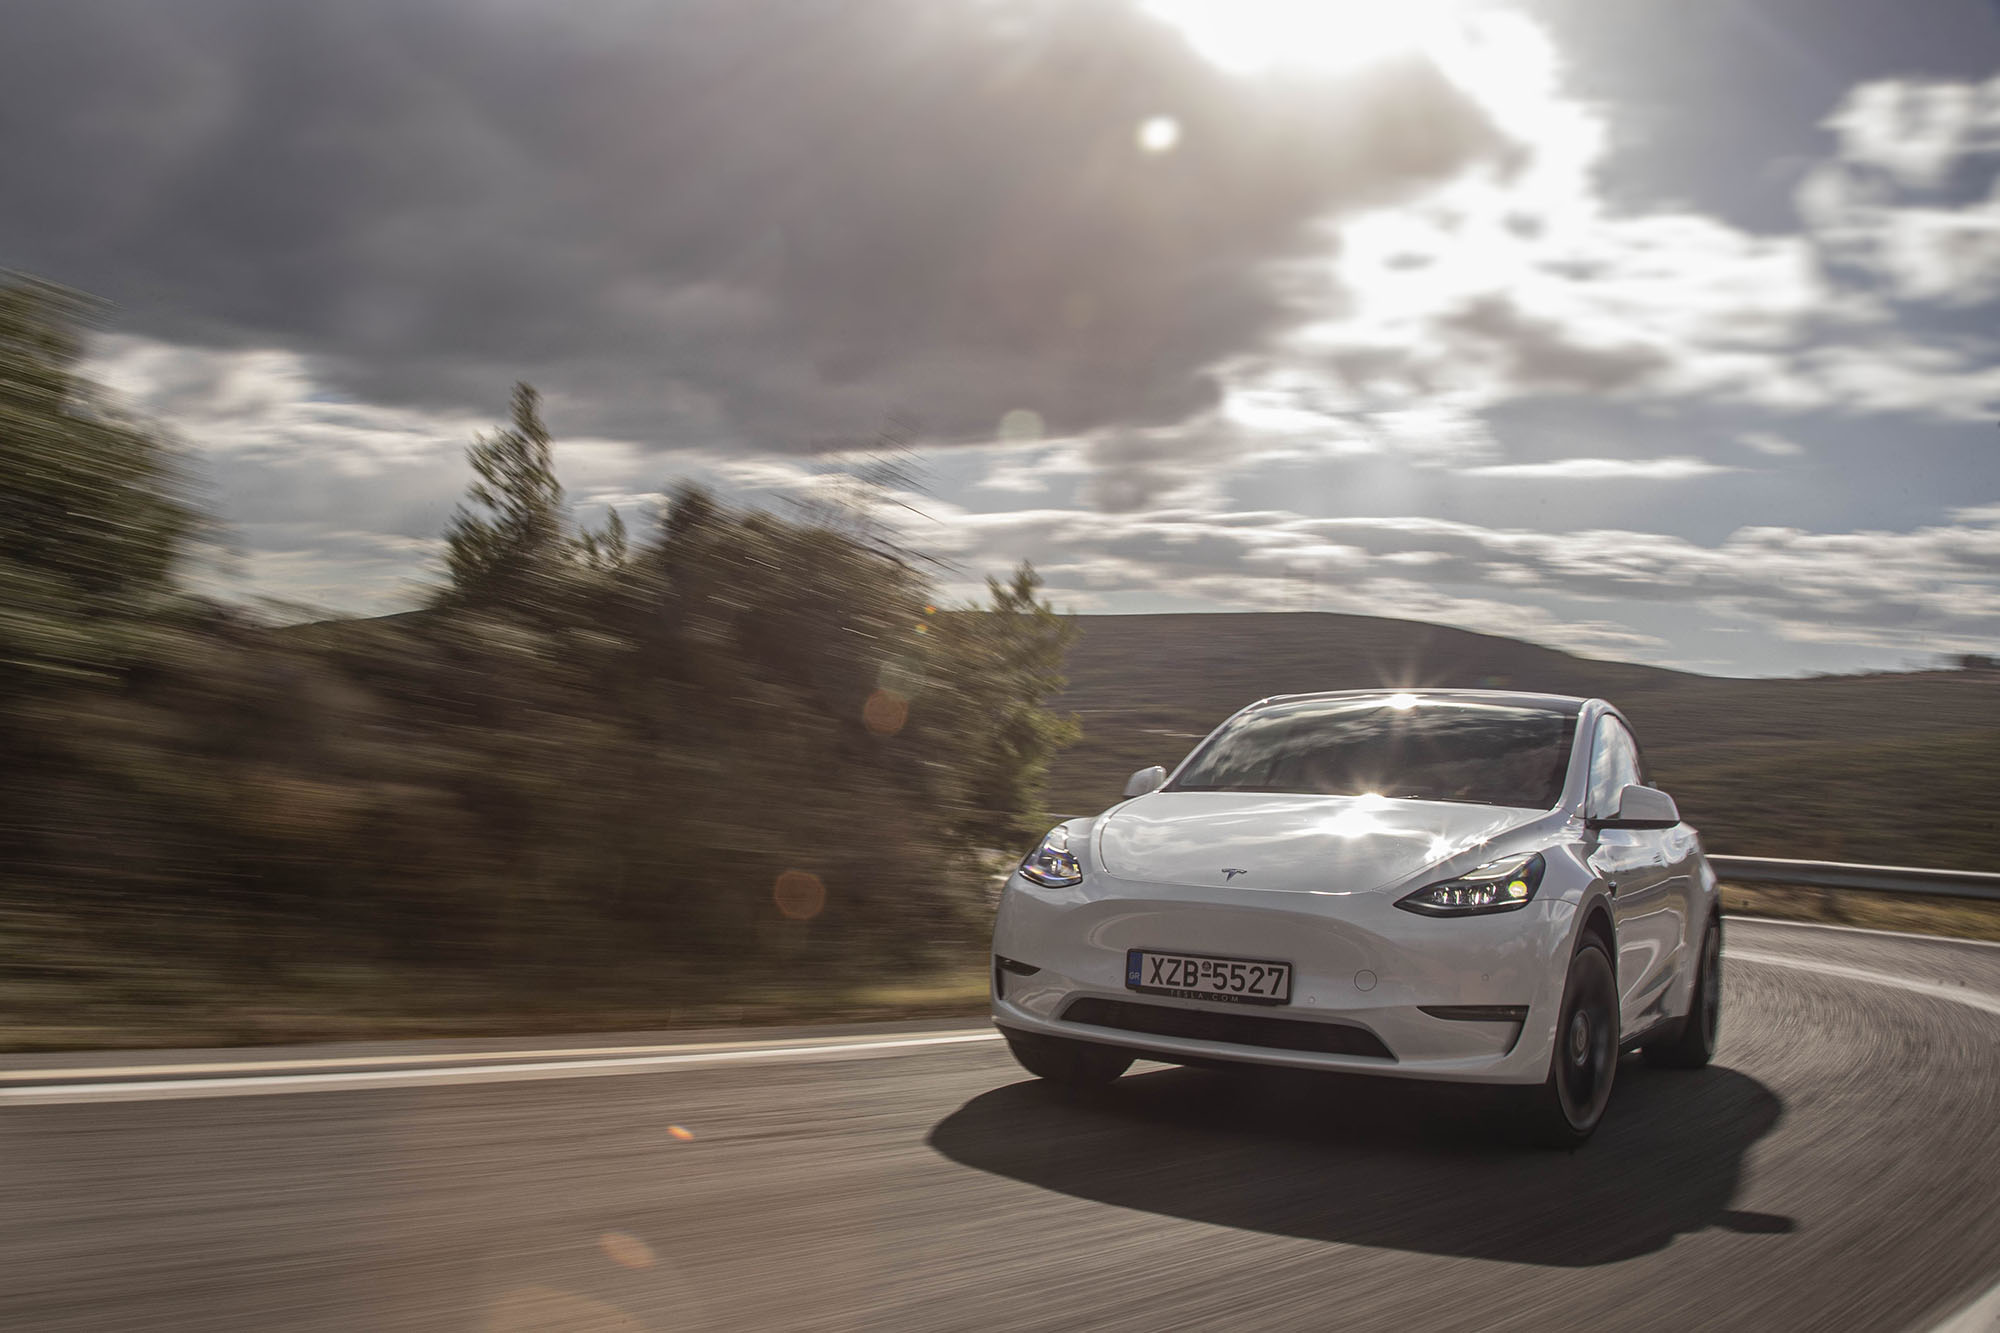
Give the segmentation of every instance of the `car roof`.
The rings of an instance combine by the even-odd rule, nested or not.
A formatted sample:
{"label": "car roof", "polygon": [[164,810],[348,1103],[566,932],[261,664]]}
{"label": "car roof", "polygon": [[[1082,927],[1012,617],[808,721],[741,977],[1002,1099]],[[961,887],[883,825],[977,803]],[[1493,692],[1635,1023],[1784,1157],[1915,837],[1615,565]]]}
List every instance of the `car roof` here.
{"label": "car roof", "polygon": [[1281,702],[1290,703],[1317,700],[1384,698],[1407,694],[1423,699],[1454,700],[1509,705],[1571,715],[1577,715],[1589,701],[1582,697],[1522,691],[1479,689],[1408,687],[1329,691],[1269,696],[1248,707],[1254,709]]}

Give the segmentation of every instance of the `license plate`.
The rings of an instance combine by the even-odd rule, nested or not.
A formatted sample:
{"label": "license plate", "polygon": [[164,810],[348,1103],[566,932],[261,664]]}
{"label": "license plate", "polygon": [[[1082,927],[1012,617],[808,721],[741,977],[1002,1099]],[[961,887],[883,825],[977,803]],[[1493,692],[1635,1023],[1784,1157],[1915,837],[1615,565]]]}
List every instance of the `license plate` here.
{"label": "license plate", "polygon": [[1292,966],[1285,962],[1239,959],[1148,950],[1128,949],[1126,986],[1133,991],[1202,1000],[1261,1005],[1283,1005],[1289,1002]]}

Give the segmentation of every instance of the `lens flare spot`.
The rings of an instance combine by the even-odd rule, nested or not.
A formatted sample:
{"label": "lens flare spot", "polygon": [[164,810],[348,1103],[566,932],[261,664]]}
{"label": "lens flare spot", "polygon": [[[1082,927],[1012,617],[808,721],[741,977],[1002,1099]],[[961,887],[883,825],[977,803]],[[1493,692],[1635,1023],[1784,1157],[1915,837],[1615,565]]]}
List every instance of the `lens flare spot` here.
{"label": "lens flare spot", "polygon": [[815,875],[801,870],[787,870],[778,876],[774,886],[773,897],[778,908],[786,917],[796,920],[807,920],[817,916],[825,908],[826,892],[823,882]]}
{"label": "lens flare spot", "polygon": [[[869,731],[878,736],[894,736],[902,730],[908,719],[908,702],[903,696],[892,690],[878,689],[869,696],[863,707],[863,721]],[[925,627],[918,625],[919,631]]]}
{"label": "lens flare spot", "polygon": [[1005,413],[999,422],[998,437],[1002,442],[1013,444],[1026,444],[1040,441],[1045,435],[1045,424],[1040,414],[1031,409],[1015,408]]}
{"label": "lens flare spot", "polygon": [[623,1267],[633,1269],[644,1269],[652,1267],[656,1261],[653,1251],[644,1241],[628,1232],[618,1231],[608,1231],[599,1237],[599,1247],[609,1259]]}
{"label": "lens flare spot", "polygon": [[1167,115],[1155,115],[1140,122],[1135,134],[1136,141],[1140,149],[1149,154],[1165,154],[1177,147],[1181,137],[1181,126],[1175,118]]}
{"label": "lens flare spot", "polygon": [[679,1141],[688,1142],[694,1140],[694,1135],[688,1130],[678,1125],[671,1125],[666,1128],[669,1135]]}

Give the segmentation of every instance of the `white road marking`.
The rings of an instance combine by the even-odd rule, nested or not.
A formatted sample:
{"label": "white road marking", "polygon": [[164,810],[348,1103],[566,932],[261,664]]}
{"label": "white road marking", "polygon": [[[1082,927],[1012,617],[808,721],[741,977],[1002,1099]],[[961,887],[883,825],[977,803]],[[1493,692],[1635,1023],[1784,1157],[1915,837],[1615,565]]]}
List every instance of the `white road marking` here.
{"label": "white road marking", "polygon": [[[920,1035],[854,1039],[835,1038],[739,1043],[692,1043],[674,1046],[576,1048],[489,1053],[482,1056],[436,1053],[87,1068],[0,1071],[0,1105],[36,1105],[181,1099],[622,1075],[680,1067],[869,1057],[1001,1039],[991,1028]],[[1730,947],[1726,956],[1735,961],[1792,968],[1944,999],[2000,1016],[2000,998],[1980,991],[1813,960]]]}
{"label": "white road marking", "polygon": [[[43,1105],[203,1098],[625,1075],[669,1068],[871,1057],[999,1040],[1001,1034],[987,1028],[913,1036],[854,1039],[829,1038],[755,1043],[691,1043],[674,1046],[594,1047],[487,1053],[475,1064],[462,1052],[64,1069],[0,1071],[0,1098],[0,1105]],[[1942,999],[2000,1016],[2000,998],[1980,991],[1819,961],[1730,947],[1726,956],[1733,961],[1790,968]],[[1930,1328],[1926,1333],[2000,1333],[2000,1284],[1995,1284]],[[1760,918],[1738,919],[1922,939],[1940,938],[1833,925]]]}
{"label": "white road marking", "polygon": [[[776,1063],[833,1058],[866,1058],[930,1048],[1000,1040],[999,1032],[982,1028],[916,1036],[718,1048],[713,1042],[650,1054],[604,1058],[546,1059],[522,1063],[468,1063],[432,1068],[396,1068],[115,1082],[84,1081],[38,1086],[0,1086],[0,1105],[39,1105],[184,1099],[620,1075],[717,1064]],[[115,1070],[69,1070],[69,1075],[115,1076]],[[366,1056],[340,1062],[351,1065],[372,1063]],[[0,1080],[20,1076],[0,1072]]]}
{"label": "white road marking", "polygon": [[[868,1039],[846,1036],[600,1046],[596,1047],[416,1053],[204,1062],[190,1062],[119,1066],[76,1066],[0,1071],[0,1083],[55,1082],[178,1075],[300,1072],[321,1069],[351,1070],[360,1065],[375,1068],[430,1065],[461,1065],[476,1061],[484,1063],[693,1053],[707,1051],[740,1051],[844,1044]],[[956,1029],[943,1035],[961,1034],[986,1029]]]}
{"label": "white road marking", "polygon": [[1966,987],[1927,982],[1859,968],[1750,950],[1725,948],[1725,958],[1729,960],[1784,967],[1878,985],[1948,1000],[2000,1016],[2000,997]]}

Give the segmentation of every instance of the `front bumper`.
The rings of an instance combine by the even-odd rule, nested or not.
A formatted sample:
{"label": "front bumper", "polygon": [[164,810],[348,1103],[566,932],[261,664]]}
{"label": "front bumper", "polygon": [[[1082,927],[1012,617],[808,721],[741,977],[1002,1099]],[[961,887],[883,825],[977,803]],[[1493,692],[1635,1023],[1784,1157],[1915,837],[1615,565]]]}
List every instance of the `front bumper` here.
{"label": "front bumper", "polygon": [[[1398,910],[1386,894],[1303,893],[1143,884],[1092,874],[1080,885],[1059,889],[1041,887],[1016,874],[1002,896],[993,953],[1035,971],[1030,974],[995,966],[992,1017],[1003,1028],[1119,1046],[1170,1062],[1231,1061],[1461,1082],[1538,1083],[1547,1076],[1574,916],[1572,904],[1544,894],[1517,912],[1453,919],[1425,917]],[[1293,969],[1291,1003],[1281,1006],[1245,1006],[1136,993],[1125,988],[1126,951],[1132,947],[1289,962]],[[1426,1010],[1522,1011],[1522,1018],[1444,1017]],[[1294,1028],[1311,1024],[1361,1032],[1368,1041]]]}

